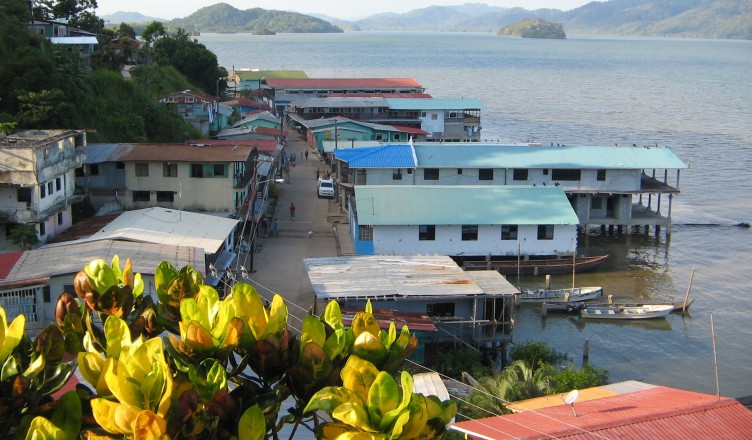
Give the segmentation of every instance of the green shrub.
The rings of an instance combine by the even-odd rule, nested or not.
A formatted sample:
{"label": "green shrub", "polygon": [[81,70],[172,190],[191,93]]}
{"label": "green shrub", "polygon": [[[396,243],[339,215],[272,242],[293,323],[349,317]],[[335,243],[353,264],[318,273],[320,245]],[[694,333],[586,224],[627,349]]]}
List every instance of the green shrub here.
{"label": "green shrub", "polygon": [[510,351],[510,358],[512,362],[519,360],[523,361],[534,369],[540,368],[542,364],[554,365],[554,366],[567,359],[566,353],[558,352],[549,346],[546,342],[532,341],[527,341],[520,344],[514,344]]}

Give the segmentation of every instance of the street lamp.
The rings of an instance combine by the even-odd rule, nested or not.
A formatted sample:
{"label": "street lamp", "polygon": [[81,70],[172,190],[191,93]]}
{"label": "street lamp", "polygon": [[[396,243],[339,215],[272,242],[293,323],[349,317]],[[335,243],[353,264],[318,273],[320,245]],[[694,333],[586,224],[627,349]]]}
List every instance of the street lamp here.
{"label": "street lamp", "polygon": [[220,77],[219,77],[216,82],[216,95],[219,99],[220,98],[219,89],[219,85],[220,81],[224,78]]}

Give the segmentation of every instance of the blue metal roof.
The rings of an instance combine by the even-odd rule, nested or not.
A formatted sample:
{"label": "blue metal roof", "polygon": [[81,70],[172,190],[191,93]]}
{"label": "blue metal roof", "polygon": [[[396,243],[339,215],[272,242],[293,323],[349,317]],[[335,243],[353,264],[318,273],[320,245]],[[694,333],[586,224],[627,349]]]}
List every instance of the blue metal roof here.
{"label": "blue metal roof", "polygon": [[592,169],[684,169],[688,166],[669,147],[622,147],[600,146],[541,146],[485,144],[477,143],[448,144],[430,143],[416,143],[414,147],[419,168],[529,168]]}
{"label": "blue metal roof", "polygon": [[423,99],[407,98],[386,98],[385,101],[390,109],[399,110],[455,110],[484,109],[485,105],[480,100],[473,98],[462,98],[456,99],[448,98],[444,99],[428,98]]}
{"label": "blue metal roof", "polygon": [[539,225],[544,224],[563,225],[575,225],[580,222],[563,190],[558,187],[507,186],[483,186],[405,185],[363,185],[355,187],[355,192],[358,220],[360,225],[459,225],[463,224],[494,225],[508,224],[517,225]]}
{"label": "blue metal roof", "polygon": [[348,163],[349,167],[354,168],[415,168],[416,164],[412,148],[407,144],[396,145],[392,144],[382,146],[338,149],[334,151],[335,158]]}

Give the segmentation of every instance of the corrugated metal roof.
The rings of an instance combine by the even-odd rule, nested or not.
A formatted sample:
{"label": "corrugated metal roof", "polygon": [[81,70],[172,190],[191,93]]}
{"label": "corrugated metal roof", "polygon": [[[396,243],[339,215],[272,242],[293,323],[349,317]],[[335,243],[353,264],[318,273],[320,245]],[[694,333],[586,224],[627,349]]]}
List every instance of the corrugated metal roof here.
{"label": "corrugated metal roof", "polygon": [[266,80],[266,86],[274,88],[323,88],[336,89],[359,88],[377,89],[382,88],[422,88],[423,86],[415,80],[411,78],[319,78],[291,79],[274,78]]}
{"label": "corrugated metal roof", "polygon": [[468,434],[470,438],[495,439],[515,438],[519,439],[551,437],[556,438],[590,439],[595,438],[694,439],[698,438],[727,439],[749,438],[752,428],[752,413],[734,399],[724,398],[718,400],[715,396],[659,386],[655,388],[575,403],[576,417],[570,407],[565,405],[507,415],[462,422],[452,425],[452,429]]}
{"label": "corrugated metal roof", "polygon": [[415,162],[413,152],[410,145],[393,145],[387,145],[374,147],[348,148],[339,149],[334,151],[335,158],[347,162],[350,168],[415,168]]}
{"label": "corrugated metal roof", "polygon": [[362,185],[355,187],[355,192],[358,220],[361,225],[489,225],[511,224],[516,225],[577,225],[579,220],[561,187],[551,187],[472,185],[449,186],[445,185]]}
{"label": "corrugated metal roof", "polygon": [[479,100],[474,98],[461,98],[457,99],[449,98],[435,98],[416,100],[412,99],[394,98],[386,98],[386,102],[390,109],[397,110],[473,110],[484,109],[485,105]]}
{"label": "corrugated metal roof", "polygon": [[565,169],[684,169],[688,166],[669,147],[626,147],[604,146],[539,146],[466,143],[458,144],[416,143],[415,147],[419,168],[556,168]]}
{"label": "corrugated metal roof", "polygon": [[82,242],[68,243],[26,251],[16,263],[8,275],[7,281],[20,280],[38,277],[45,277],[77,273],[90,261],[100,257],[109,263],[114,255],[118,255],[122,266],[127,258],[131,258],[134,272],[149,274],[153,274],[156,268],[162,261],[166,261],[178,268],[188,265],[203,273],[205,265],[203,249],[190,246],[177,246],[169,244],[148,243],[105,239]]}
{"label": "corrugated metal roof", "polygon": [[96,37],[90,36],[77,36],[75,37],[50,37],[50,41],[52,44],[77,45],[97,45],[98,41]]}
{"label": "corrugated metal roof", "polygon": [[120,144],[103,144],[88,144],[86,147],[86,154],[85,163],[90,164],[97,164],[103,162],[114,160],[112,155],[119,150]]}
{"label": "corrugated metal roof", "polygon": [[332,98],[310,98],[298,106],[301,108],[312,108],[323,107],[327,108],[338,107],[349,108],[362,107],[366,107],[370,108],[375,107],[382,107],[386,108],[387,104],[385,99],[380,97],[336,97]]}
{"label": "corrugated metal roof", "polygon": [[253,145],[246,143],[229,144],[226,140],[224,144],[218,145],[205,141],[199,141],[195,144],[121,144],[117,151],[118,155],[116,160],[125,161],[159,161],[182,162],[205,162],[210,163],[246,161],[253,149]]}
{"label": "corrugated metal roof", "polygon": [[358,256],[303,259],[305,267],[317,298],[322,299],[368,298],[376,300],[396,300],[426,298],[438,298],[447,299],[471,296],[481,296],[485,294],[478,284],[448,256]]}
{"label": "corrugated metal roof", "polygon": [[[220,250],[225,240],[234,229],[239,220],[217,216],[163,208],[159,207],[149,208],[124,212],[109,224],[90,237],[86,241],[114,239],[126,240],[175,246],[200,247],[208,254],[213,254]],[[48,247],[58,246],[53,244]]]}
{"label": "corrugated metal roof", "polygon": [[484,270],[480,271],[467,271],[468,276],[480,286],[486,294],[499,296],[507,296],[519,294],[520,290],[506,280],[507,279],[496,270]]}
{"label": "corrugated metal roof", "polygon": [[[394,97],[394,94],[390,93],[328,93],[325,97],[373,97],[390,98]],[[428,99],[432,98],[432,95],[425,93],[410,93],[408,94],[403,94],[400,99]]]}

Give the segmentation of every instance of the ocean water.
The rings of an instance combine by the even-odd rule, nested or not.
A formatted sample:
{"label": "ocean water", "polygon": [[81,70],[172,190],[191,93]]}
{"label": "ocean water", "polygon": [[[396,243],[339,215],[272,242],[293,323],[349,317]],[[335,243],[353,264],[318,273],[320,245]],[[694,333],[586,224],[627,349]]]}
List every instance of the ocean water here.
{"label": "ocean water", "polygon": [[[300,69],[312,77],[414,77],[436,98],[479,98],[486,105],[482,113],[483,139],[512,142],[534,139],[545,144],[588,145],[668,145],[691,167],[681,172],[680,195],[674,198],[672,213],[674,223],[671,236],[590,234],[580,237],[580,251],[590,254],[611,253],[610,261],[596,272],[576,276],[576,285],[599,285],[618,299],[634,301],[682,300],[694,270],[690,296],[696,299],[690,315],[645,322],[584,322],[576,317],[550,315],[543,319],[536,308],[521,307],[516,318],[515,341],[545,340],[580,366],[584,340],[590,341],[590,363],[609,370],[611,381],[633,379],[712,394],[716,392],[713,343],[714,332],[721,395],[733,397],[752,395],[752,230],[733,226],[752,219],[752,41],[594,37],[571,36],[566,40],[528,40],[476,33],[410,33],[365,32],[337,34],[284,34],[266,37],[243,34],[205,34],[196,38],[216,55],[225,68]],[[529,277],[518,280],[523,287],[540,287],[544,277]],[[564,288],[572,284],[571,276],[553,276],[552,285]]]}

